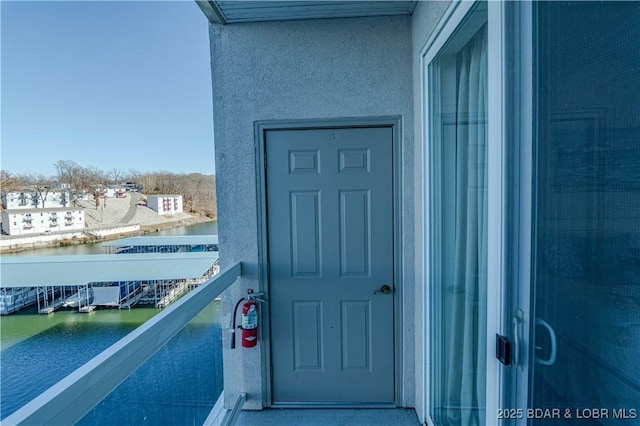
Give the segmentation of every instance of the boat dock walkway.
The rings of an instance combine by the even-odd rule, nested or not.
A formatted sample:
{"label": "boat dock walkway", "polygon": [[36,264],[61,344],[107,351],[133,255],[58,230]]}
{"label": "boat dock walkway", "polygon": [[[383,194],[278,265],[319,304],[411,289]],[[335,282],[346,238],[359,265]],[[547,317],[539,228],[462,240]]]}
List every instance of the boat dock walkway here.
{"label": "boat dock walkway", "polygon": [[40,308],[39,307],[38,313],[41,314],[48,314],[52,313],[56,310],[64,306],[65,300],[66,299],[60,298],[51,302],[47,305]]}
{"label": "boat dock walkway", "polygon": [[[170,250],[139,253],[92,255],[1,257],[0,266],[3,272],[0,288],[0,314],[6,315],[35,304],[39,313],[48,314],[60,308],[76,308],[83,311],[91,311],[97,307],[113,307],[127,309],[139,303],[150,303],[161,308],[178,299],[180,295],[205,282],[219,270],[217,249],[217,236],[207,236],[209,244],[202,238],[179,239],[179,241],[165,237],[161,240],[152,238],[157,243],[165,243]],[[139,247],[153,247],[144,244]],[[180,247],[179,251],[174,251],[175,247]]]}

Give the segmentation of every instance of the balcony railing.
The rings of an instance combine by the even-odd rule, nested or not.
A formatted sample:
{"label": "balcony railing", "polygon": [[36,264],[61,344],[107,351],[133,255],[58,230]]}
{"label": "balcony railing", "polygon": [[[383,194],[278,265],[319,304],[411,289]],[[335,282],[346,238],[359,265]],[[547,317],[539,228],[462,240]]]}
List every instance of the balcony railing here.
{"label": "balcony railing", "polygon": [[97,404],[101,401],[125,379],[161,348],[204,309],[227,289],[241,274],[241,264],[237,263],[227,268],[145,323],[114,344],[2,421],[2,425],[48,425],[73,424],[79,421]]}

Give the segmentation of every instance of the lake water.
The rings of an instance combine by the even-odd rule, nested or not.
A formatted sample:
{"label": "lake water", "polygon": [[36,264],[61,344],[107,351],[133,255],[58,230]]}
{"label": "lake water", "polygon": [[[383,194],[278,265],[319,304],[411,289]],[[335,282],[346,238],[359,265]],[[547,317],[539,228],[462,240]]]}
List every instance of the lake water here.
{"label": "lake water", "polygon": [[[63,255],[105,254],[104,242],[96,242],[98,243],[83,244],[60,247],[43,248],[12,253],[3,254],[2,256],[40,256]],[[146,234],[144,236],[168,236],[191,235],[217,235],[218,231],[217,221],[211,221],[193,225],[168,229],[152,233]]]}
{"label": "lake water", "polygon": [[[121,425],[130,424],[151,425],[202,424],[223,389],[220,316],[220,303],[215,301],[200,314],[183,330],[88,414],[79,424],[90,425]],[[74,311],[58,311],[50,315],[39,315],[34,308],[0,318],[0,418],[6,417],[160,311],[152,307],[136,307],[131,310],[104,309],[83,315]],[[154,235],[175,235],[216,234],[218,225],[214,222],[163,231]],[[71,254],[57,252],[83,248],[76,254],[105,253],[97,244],[52,249],[42,249],[24,252],[19,255],[38,255]]]}

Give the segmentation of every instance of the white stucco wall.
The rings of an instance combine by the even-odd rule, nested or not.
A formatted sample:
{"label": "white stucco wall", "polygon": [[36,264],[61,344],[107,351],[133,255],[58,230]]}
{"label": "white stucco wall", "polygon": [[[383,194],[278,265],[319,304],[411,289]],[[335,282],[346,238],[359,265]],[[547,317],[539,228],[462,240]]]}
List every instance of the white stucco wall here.
{"label": "white stucco wall", "polygon": [[[210,26],[212,68],[218,212],[221,263],[223,267],[237,261],[243,261],[243,276],[225,297],[225,303],[231,304],[244,295],[247,288],[258,289],[258,235],[254,138],[254,122],[258,120],[338,118],[346,117],[401,116],[402,169],[403,189],[402,193],[404,318],[403,355],[403,405],[414,406],[414,293],[415,262],[414,249],[414,147],[411,16],[295,21]],[[260,347],[251,350],[229,349],[225,331],[224,357],[227,406],[238,392],[247,392],[246,408],[257,409],[262,407],[263,392],[269,385],[262,382]]]}

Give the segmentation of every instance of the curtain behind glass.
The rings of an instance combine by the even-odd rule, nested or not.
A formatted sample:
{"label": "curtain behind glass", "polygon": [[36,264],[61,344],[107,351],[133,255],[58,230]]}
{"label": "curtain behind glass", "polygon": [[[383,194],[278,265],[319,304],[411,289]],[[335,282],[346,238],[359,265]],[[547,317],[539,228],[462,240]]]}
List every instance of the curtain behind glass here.
{"label": "curtain behind glass", "polygon": [[441,98],[433,103],[437,105],[435,125],[441,129],[432,143],[441,145],[437,161],[440,165],[441,197],[437,204],[440,211],[439,227],[442,237],[440,246],[434,248],[442,253],[438,268],[442,277],[432,290],[435,311],[440,312],[433,317],[434,336],[431,344],[434,363],[432,390],[433,396],[432,417],[436,424],[451,425],[479,425],[485,422],[486,349],[487,210],[487,31],[485,23],[469,40],[454,44],[462,47],[446,49],[435,63],[440,78],[436,92]]}
{"label": "curtain behind glass", "polygon": [[486,167],[487,159],[486,99],[487,81],[487,40],[486,26],[457,54],[457,120],[455,177],[456,181],[455,240],[452,292],[452,304],[450,337],[449,370],[447,376],[447,396],[450,406],[447,416],[452,423],[467,425],[481,424],[485,417],[479,410],[485,403],[486,321],[487,209]]}

